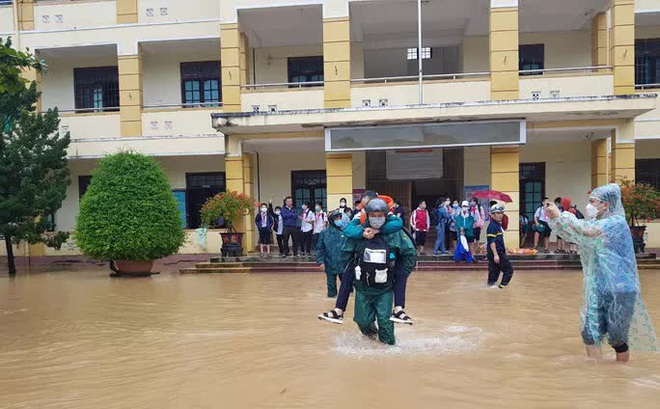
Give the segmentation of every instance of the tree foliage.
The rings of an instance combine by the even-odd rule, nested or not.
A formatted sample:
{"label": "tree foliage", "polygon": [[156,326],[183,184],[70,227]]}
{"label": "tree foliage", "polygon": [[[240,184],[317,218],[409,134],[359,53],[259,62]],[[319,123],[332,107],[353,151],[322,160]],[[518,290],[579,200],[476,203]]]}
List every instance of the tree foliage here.
{"label": "tree foliage", "polygon": [[75,234],[76,243],[83,253],[99,260],[154,260],[175,253],[184,242],[185,237],[178,208],[168,180],[162,167],[151,157],[131,152],[120,152],[101,159],[92,174],[91,183],[82,199]]}
{"label": "tree foliage", "polygon": [[[34,112],[39,96],[35,83],[20,76],[24,70],[29,69],[40,71],[45,65],[30,54],[13,49],[9,39],[3,42],[0,38],[0,234],[5,240],[9,261],[9,274],[16,274],[11,244],[26,240],[31,243],[44,242],[53,243],[43,236],[47,226],[46,216],[59,209],[66,195],[66,188],[69,182],[69,172],[67,167],[66,152],[70,141],[69,134],[62,136],[58,133],[59,119],[57,109],[50,109],[44,113]],[[59,235],[57,242],[61,241],[63,235]]]}

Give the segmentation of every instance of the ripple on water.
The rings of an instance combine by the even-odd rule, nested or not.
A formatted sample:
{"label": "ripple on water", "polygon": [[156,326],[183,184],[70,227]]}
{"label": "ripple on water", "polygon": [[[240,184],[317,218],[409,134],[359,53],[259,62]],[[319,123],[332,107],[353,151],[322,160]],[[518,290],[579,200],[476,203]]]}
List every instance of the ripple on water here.
{"label": "ripple on water", "polygon": [[416,333],[414,329],[407,331],[399,331],[396,336],[398,343],[394,346],[387,346],[377,341],[369,340],[358,332],[344,332],[334,338],[333,351],[341,355],[361,357],[365,356],[408,355],[432,355],[436,356],[459,355],[477,348],[484,336],[484,330],[478,327],[458,326],[454,325],[441,328],[431,334],[427,333]]}

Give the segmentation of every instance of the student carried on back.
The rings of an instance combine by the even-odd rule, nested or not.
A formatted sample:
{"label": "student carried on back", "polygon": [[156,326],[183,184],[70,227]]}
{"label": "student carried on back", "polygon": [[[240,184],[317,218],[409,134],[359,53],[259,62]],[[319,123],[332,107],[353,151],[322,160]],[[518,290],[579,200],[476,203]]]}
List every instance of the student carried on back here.
{"label": "student carried on back", "polygon": [[[402,229],[393,233],[372,235],[366,237],[346,239],[342,249],[342,253],[349,266],[348,270],[353,274],[356,293],[355,299],[354,320],[362,333],[371,338],[378,338],[381,342],[391,345],[395,345],[394,326],[390,316],[393,299],[393,292],[395,276],[408,275],[414,268],[416,264],[416,251],[415,246],[410,238]],[[377,198],[369,201],[366,207],[367,218],[364,224],[374,229],[381,229],[387,223],[389,208],[386,202]]]}

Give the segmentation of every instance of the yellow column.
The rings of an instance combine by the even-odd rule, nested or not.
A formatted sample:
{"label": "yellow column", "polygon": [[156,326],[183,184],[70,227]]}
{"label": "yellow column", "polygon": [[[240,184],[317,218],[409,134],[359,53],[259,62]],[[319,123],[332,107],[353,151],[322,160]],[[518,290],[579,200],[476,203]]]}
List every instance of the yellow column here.
{"label": "yellow column", "polygon": [[138,23],[138,0],[116,0],[117,20],[117,24]]}
{"label": "yellow column", "polygon": [[338,18],[326,18],[323,22],[323,42],[324,64],[324,99],[326,108],[347,108],[351,106],[351,70],[350,66],[351,62],[350,39],[350,22],[349,17],[340,17]]}
{"label": "yellow column", "polygon": [[626,179],[631,181],[635,181],[635,140],[634,142],[635,128],[634,121],[630,120],[620,127],[618,133],[612,134],[611,141],[611,177],[612,181],[618,182],[622,179]]}
{"label": "yellow column", "polygon": [[[243,192],[253,198],[254,198],[254,188],[252,174],[253,176],[253,165],[252,156],[248,154],[243,154],[242,158],[243,170],[243,178],[244,188]],[[254,250],[256,242],[255,241],[255,235],[254,214],[252,213],[246,215],[244,219],[245,233],[243,241],[243,247],[246,252]]]}
{"label": "yellow column", "polygon": [[591,187],[594,188],[608,183],[609,178],[608,175],[608,152],[607,139],[599,139],[591,142],[591,167],[592,171],[591,176]]}
{"label": "yellow column", "polygon": [[[42,74],[31,68],[27,69],[24,69],[21,74],[22,77],[30,81],[34,81],[36,83],[37,91],[41,91],[41,75]],[[39,97],[36,104],[35,108],[37,112],[42,112],[42,99],[43,98]],[[38,50],[34,51],[35,58],[39,59],[40,55]]]}
{"label": "yellow column", "polygon": [[[250,156],[246,154],[230,156],[225,157],[225,166],[227,191],[234,191],[238,193],[244,193],[252,197],[253,193],[252,172],[252,161]],[[243,241],[243,245],[244,251],[249,251],[253,250],[254,244],[254,228],[251,214],[240,219],[234,224],[234,228],[239,232],[244,232]]]}
{"label": "yellow column", "polygon": [[489,54],[491,77],[491,100],[510,100],[519,98],[519,56],[518,1],[491,0],[489,19]]}
{"label": "yellow column", "polygon": [[630,95],[634,94],[635,68],[635,0],[613,0],[613,5],[611,11],[612,22],[611,35],[611,59],[614,70],[614,91],[615,95]]}
{"label": "yellow column", "polygon": [[519,248],[519,146],[513,146],[511,147],[491,147],[491,189],[500,191],[509,195],[514,202],[506,204],[505,211],[509,219],[508,228],[504,235],[505,241],[507,248]]}
{"label": "yellow column", "polygon": [[19,30],[23,31],[30,30],[34,30],[35,26],[34,19],[34,0],[18,0],[18,9],[17,14],[18,20]]}
{"label": "yellow column", "polygon": [[609,51],[608,44],[608,36],[607,17],[606,13],[598,13],[592,20],[592,30],[591,34],[592,46],[592,66],[604,66],[608,65],[608,55]]}
{"label": "yellow column", "polygon": [[241,112],[241,87],[243,77],[247,78],[246,49],[247,41],[239,30],[238,24],[233,23],[229,24],[221,24],[221,54],[222,76],[222,88],[223,110],[226,112]]}
{"label": "yellow column", "polygon": [[346,198],[349,203],[352,203],[353,181],[352,154],[326,154],[326,168],[327,190],[327,206],[328,210],[339,208],[339,202],[342,197]]}
{"label": "yellow column", "polygon": [[141,69],[141,58],[138,52],[138,55],[119,56],[118,60],[120,103],[121,136],[126,136],[135,137],[142,136],[142,92]]}

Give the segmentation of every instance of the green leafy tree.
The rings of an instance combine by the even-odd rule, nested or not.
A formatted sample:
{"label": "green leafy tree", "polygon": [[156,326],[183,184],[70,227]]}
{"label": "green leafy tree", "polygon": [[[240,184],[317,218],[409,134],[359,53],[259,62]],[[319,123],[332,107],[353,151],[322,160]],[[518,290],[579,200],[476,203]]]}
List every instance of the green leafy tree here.
{"label": "green leafy tree", "polygon": [[81,202],[76,230],[74,234],[77,245],[83,253],[93,258],[106,261],[115,260],[149,261],[157,259],[176,253],[185,240],[185,234],[181,225],[180,214],[168,180],[163,169],[154,158],[137,153],[129,152],[120,152],[101,159],[92,174],[91,182]]}
{"label": "green leafy tree", "polygon": [[46,216],[59,209],[66,195],[66,188],[69,183],[69,172],[67,166],[66,153],[70,140],[69,135],[60,136],[58,132],[59,120],[57,109],[50,109],[45,113],[36,112],[35,107],[40,96],[34,81],[29,81],[21,77],[22,70],[33,69],[39,72],[45,65],[28,52],[13,50],[10,38],[5,41],[0,40],[0,235],[4,239],[8,256],[8,273],[14,275],[16,270],[12,244],[25,240],[32,244],[42,242],[58,247],[66,238],[66,234],[57,234],[55,240],[43,236],[47,226]]}

